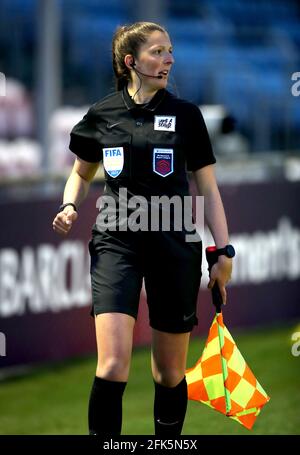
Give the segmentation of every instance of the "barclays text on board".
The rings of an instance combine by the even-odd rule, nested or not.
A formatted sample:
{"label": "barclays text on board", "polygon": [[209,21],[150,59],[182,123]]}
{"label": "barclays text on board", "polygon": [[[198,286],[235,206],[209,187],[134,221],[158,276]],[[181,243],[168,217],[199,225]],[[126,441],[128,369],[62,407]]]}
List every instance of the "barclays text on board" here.
{"label": "barclays text on board", "polygon": [[[84,242],[78,240],[74,241],[64,240],[57,246],[49,244],[41,244],[36,247],[26,246],[19,250],[11,248],[0,249],[0,318],[5,318],[22,315],[26,313],[40,314],[47,311],[56,312],[77,307],[89,306],[91,300],[89,271],[90,263],[88,250]],[[279,220],[272,230],[249,233],[241,233],[232,235],[230,240],[235,246],[237,253],[234,263],[232,279],[229,286],[242,285],[252,285],[276,281],[300,279],[300,230],[294,226],[289,218],[284,217]],[[203,272],[206,273],[206,265],[203,261]],[[204,279],[201,286],[206,287]]]}
{"label": "barclays text on board", "polygon": [[89,260],[87,249],[82,241],[64,241],[58,246],[47,244],[41,244],[36,247],[26,246],[20,251],[10,248],[0,249],[0,317],[18,316],[28,312],[33,313],[39,313],[47,311],[55,312],[72,308],[88,305],[90,301]]}

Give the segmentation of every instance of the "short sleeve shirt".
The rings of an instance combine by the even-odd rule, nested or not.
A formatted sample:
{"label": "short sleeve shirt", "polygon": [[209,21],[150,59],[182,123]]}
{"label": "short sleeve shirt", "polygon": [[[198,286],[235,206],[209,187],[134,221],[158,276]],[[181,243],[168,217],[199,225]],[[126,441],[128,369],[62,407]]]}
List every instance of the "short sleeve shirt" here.
{"label": "short sleeve shirt", "polygon": [[133,194],[140,194],[145,196],[166,194],[171,196],[177,194],[183,196],[189,194],[188,186],[187,171],[195,171],[205,166],[216,163],[205,123],[199,108],[194,104],[176,97],[168,91],[164,89],[159,90],[147,105],[136,104],[130,97],[126,88],[122,90],[109,95],[92,106],[80,122],[71,130],[70,150],[80,158],[90,163],[103,161],[106,182],[106,186],[114,191],[118,188],[126,186]]}

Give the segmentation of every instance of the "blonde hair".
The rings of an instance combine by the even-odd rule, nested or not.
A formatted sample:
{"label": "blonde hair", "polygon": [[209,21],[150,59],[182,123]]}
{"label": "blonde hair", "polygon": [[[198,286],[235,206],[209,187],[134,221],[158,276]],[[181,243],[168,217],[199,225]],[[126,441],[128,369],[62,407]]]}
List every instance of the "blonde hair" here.
{"label": "blonde hair", "polygon": [[127,54],[131,54],[133,58],[137,58],[138,53],[140,46],[146,42],[150,34],[155,31],[159,31],[163,33],[168,33],[161,25],[150,22],[137,22],[130,25],[126,25],[118,27],[113,37],[112,44],[112,62],[114,73],[116,80],[116,86],[117,90],[121,90],[127,84],[130,79],[130,71],[125,64],[124,59]]}

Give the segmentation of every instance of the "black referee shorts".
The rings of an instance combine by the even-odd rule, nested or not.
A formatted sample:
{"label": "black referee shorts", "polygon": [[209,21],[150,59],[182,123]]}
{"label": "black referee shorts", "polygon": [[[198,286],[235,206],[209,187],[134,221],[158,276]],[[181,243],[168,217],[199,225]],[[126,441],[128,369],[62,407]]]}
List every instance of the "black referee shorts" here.
{"label": "black referee shorts", "polygon": [[93,237],[89,244],[91,259],[92,315],[110,312],[118,312],[127,314],[137,318],[141,288],[144,278],[149,312],[150,327],[165,332],[176,333],[190,332],[197,323],[196,307],[201,278],[202,241],[190,243],[186,242],[182,232],[101,232],[93,231]]}

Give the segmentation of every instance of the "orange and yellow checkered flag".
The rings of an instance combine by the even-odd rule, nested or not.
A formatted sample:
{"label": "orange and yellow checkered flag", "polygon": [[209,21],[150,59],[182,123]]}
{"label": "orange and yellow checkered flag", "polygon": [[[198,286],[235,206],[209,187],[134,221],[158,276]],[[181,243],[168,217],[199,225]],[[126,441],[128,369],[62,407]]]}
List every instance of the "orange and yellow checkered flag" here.
{"label": "orange and yellow checkered flag", "polygon": [[256,419],[262,408],[270,399],[255,377],[245,361],[228,330],[224,325],[223,320],[222,313],[217,313],[211,326],[206,344],[204,349],[202,355],[194,367],[186,371],[186,378],[188,386],[188,399],[193,400],[200,401],[231,418],[237,421],[248,429],[252,428]]}

